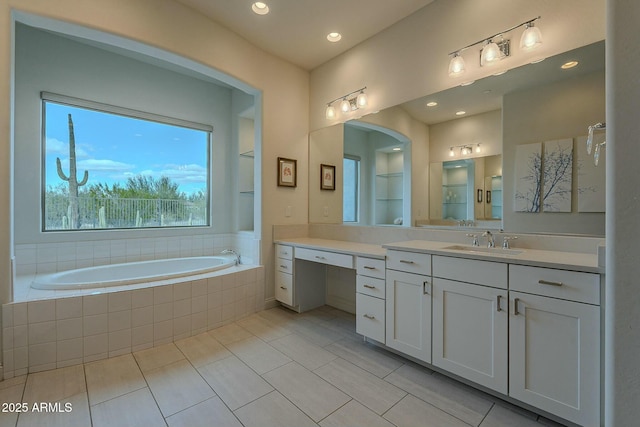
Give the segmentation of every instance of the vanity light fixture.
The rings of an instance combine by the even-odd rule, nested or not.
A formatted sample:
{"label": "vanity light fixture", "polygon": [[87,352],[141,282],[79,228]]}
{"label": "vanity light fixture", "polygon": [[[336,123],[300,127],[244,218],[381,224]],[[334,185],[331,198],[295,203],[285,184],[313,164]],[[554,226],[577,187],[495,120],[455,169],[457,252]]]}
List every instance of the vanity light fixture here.
{"label": "vanity light fixture", "polygon": [[368,104],[368,98],[365,92],[366,86],[364,87],[337,98],[328,103],[325,112],[326,119],[331,120],[336,118],[336,111],[333,104],[340,100],[339,107],[340,111],[344,114],[366,107]]}
{"label": "vanity light fixture", "polygon": [[[472,145],[467,144],[463,144],[463,145],[452,146],[450,147],[449,156],[451,157],[455,157],[455,153],[454,149],[460,148],[460,155],[465,156],[469,155],[473,153],[473,149]],[[476,152],[480,152],[478,151],[481,144],[477,144]]]}
{"label": "vanity light fixture", "polygon": [[253,12],[259,15],[265,15],[269,13],[269,8],[267,4],[263,2],[255,2],[252,4],[252,8]]}
{"label": "vanity light fixture", "polygon": [[588,152],[589,156],[593,150],[594,152],[594,165],[598,166],[601,150],[606,147],[606,140],[601,143],[596,143],[594,149],[593,145],[594,131],[606,131],[606,123],[597,123],[588,127],[588,135],[586,143],[587,154]]}
{"label": "vanity light fixture", "polygon": [[[503,40],[504,35],[520,27],[526,27],[521,37],[520,46],[521,50],[532,50],[542,44],[542,35],[539,28],[533,25],[536,21],[542,18],[539,16],[529,20],[466,46],[450,53],[451,58],[448,71],[449,76],[454,77],[462,75],[465,71],[465,63],[464,58],[460,55],[463,51],[482,44],[483,46],[480,51],[480,66],[484,66],[494,64],[503,59],[511,55],[510,43],[509,39]],[[501,39],[496,42],[499,37]]]}

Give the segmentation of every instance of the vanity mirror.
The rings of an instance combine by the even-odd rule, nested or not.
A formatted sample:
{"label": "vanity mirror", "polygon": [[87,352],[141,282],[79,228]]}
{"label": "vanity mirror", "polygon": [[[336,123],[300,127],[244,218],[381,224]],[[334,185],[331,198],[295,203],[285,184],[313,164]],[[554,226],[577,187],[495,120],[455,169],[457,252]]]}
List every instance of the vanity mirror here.
{"label": "vanity mirror", "polygon": [[[410,157],[405,156],[403,176],[410,179],[411,188],[409,200],[404,200],[404,224],[436,224],[449,216],[442,215],[444,208],[442,178],[444,162],[473,159],[474,168],[481,160],[493,162],[502,159],[495,171],[474,178],[473,191],[468,191],[468,201],[473,200],[473,217],[468,210],[466,220],[493,220],[496,226],[510,232],[538,232],[604,235],[604,212],[579,212],[578,181],[582,172],[582,145],[588,125],[603,121],[605,116],[604,67],[604,40],[548,58],[541,62],[512,69],[502,75],[490,76],[466,86],[457,86],[439,93],[428,95],[357,119],[357,123],[368,123],[394,131],[405,138]],[[571,194],[571,210],[565,213],[549,212],[527,213],[514,211],[516,181],[515,168],[517,147],[521,145],[547,142],[570,138],[573,142],[573,186]],[[328,132],[324,129],[311,133],[310,164],[321,163],[313,158],[315,151],[349,154],[345,148],[349,145],[347,129],[351,122],[347,122],[332,133],[334,137],[320,150],[313,146],[320,141],[314,134]],[[329,202],[331,211],[339,210],[339,215],[329,220],[322,216],[322,207],[312,206],[314,181],[310,183],[310,222],[342,222],[343,193]],[[342,166],[336,173],[336,187],[343,187]],[[563,70],[561,66],[570,61],[578,61],[577,67]],[[374,212],[371,206],[360,219]],[[310,179],[317,179],[316,171],[310,171]],[[465,146],[471,147],[471,153],[460,151]],[[480,188],[482,192],[482,202],[477,201]],[[451,225],[459,226],[457,221],[450,221]],[[479,143],[480,153],[476,152]]]}

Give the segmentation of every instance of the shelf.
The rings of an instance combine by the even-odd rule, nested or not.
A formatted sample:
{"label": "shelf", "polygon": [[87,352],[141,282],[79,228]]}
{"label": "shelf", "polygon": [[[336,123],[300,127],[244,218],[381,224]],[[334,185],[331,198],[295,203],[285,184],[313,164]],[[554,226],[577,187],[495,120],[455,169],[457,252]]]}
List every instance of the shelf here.
{"label": "shelf", "polygon": [[401,201],[404,199],[402,198],[377,198],[376,201]]}
{"label": "shelf", "polygon": [[467,205],[467,202],[443,202],[443,205]]}
{"label": "shelf", "polygon": [[402,171],[397,173],[378,174],[376,174],[376,177],[386,178],[393,177],[402,177],[403,175]]}
{"label": "shelf", "polygon": [[240,194],[247,195],[253,195],[254,193],[254,191],[240,191]]}
{"label": "shelf", "polygon": [[255,157],[254,152],[253,150],[245,152],[241,153],[240,152],[240,157],[253,158]]}
{"label": "shelf", "polygon": [[442,187],[445,188],[456,188],[467,187],[467,186],[466,182],[465,184],[443,184]]}

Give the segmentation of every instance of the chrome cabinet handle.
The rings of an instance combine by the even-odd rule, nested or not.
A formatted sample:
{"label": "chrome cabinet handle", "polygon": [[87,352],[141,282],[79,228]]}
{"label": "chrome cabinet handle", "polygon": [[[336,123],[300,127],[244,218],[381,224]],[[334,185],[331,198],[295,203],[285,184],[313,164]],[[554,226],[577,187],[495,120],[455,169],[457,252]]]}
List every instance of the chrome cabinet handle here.
{"label": "chrome cabinet handle", "polygon": [[317,259],[325,260],[326,258],[323,256],[315,256],[316,260]]}
{"label": "chrome cabinet handle", "polygon": [[501,306],[501,297],[502,297],[501,295],[497,295],[497,312],[501,312],[502,311]]}
{"label": "chrome cabinet handle", "polygon": [[376,289],[376,287],[371,285],[365,284],[362,286],[369,289]]}
{"label": "chrome cabinet handle", "polygon": [[401,260],[398,262],[402,263],[409,264],[414,264],[414,261],[406,260]]}
{"label": "chrome cabinet handle", "polygon": [[429,283],[428,281],[424,281],[423,284],[423,293],[424,295],[428,295],[429,294],[427,290],[427,286]]}
{"label": "chrome cabinet handle", "polygon": [[365,269],[374,270],[377,268],[369,266],[364,266],[363,268]]}
{"label": "chrome cabinet handle", "polygon": [[280,289],[287,290],[287,288],[283,286],[280,286]]}
{"label": "chrome cabinet handle", "polygon": [[517,316],[519,314],[518,310],[518,306],[519,298],[515,298],[514,301],[514,316]]}
{"label": "chrome cabinet handle", "polygon": [[557,287],[563,286],[563,282],[559,282],[543,280],[538,280],[538,283],[544,285],[559,286]]}
{"label": "chrome cabinet handle", "polygon": [[289,268],[285,265],[280,265],[281,268],[285,269]]}
{"label": "chrome cabinet handle", "polygon": [[375,320],[375,316],[367,315],[369,314],[364,314],[363,317],[364,317],[371,320]]}

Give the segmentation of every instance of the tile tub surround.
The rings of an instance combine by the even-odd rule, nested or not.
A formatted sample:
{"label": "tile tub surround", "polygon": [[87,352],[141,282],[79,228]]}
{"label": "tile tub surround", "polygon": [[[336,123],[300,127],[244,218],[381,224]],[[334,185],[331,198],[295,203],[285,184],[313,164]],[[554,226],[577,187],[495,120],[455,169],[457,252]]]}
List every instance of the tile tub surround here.
{"label": "tile tub surround", "polygon": [[264,267],[243,265],[208,274],[155,283],[114,288],[109,293],[93,289],[93,294],[59,297],[62,292],[72,293],[76,291],[54,291],[58,296],[46,299],[4,304],[2,308],[4,378],[80,364],[134,352],[193,336],[235,321],[263,309],[264,299]]}
{"label": "tile tub surround", "polygon": [[56,243],[16,244],[15,253],[16,276],[41,273],[49,273],[93,266],[139,261],[197,256],[215,255],[228,248],[239,251],[244,259],[259,263],[260,248],[260,240],[254,238],[252,232],[172,237],[134,238],[60,242]]}

